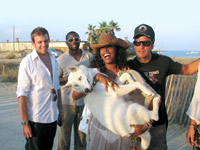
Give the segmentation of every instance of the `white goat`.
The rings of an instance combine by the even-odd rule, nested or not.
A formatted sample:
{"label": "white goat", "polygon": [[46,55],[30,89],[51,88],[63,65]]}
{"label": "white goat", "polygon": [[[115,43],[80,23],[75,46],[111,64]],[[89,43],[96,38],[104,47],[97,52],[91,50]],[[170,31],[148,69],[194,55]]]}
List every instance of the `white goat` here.
{"label": "white goat", "polygon": [[[128,80],[129,84],[122,85],[114,91],[110,88],[108,88],[108,92],[105,91],[104,85],[98,82],[94,87],[92,85],[94,77],[98,72],[97,69],[91,69],[84,66],[75,67],[69,68],[70,72],[66,86],[72,86],[73,89],[78,92],[83,92],[87,94],[84,99],[86,105],[92,113],[98,120],[100,123],[115,134],[122,136],[127,136],[135,132],[135,128],[129,125],[134,124],[142,125],[151,121],[149,119],[158,120],[158,113],[160,98],[160,96],[154,92],[150,90],[150,88],[139,82],[134,82],[132,78],[129,73],[125,73],[120,77],[120,81],[117,82],[121,84]],[[151,111],[145,107],[139,104],[129,100],[127,101],[127,98],[130,92],[135,91],[133,90],[140,89],[144,93],[152,98],[153,98],[153,110]],[[141,137],[141,146],[143,149],[147,149],[150,143],[151,136],[148,130],[142,134],[138,136]],[[133,95],[132,98],[129,97],[128,99],[132,99],[136,98],[137,100],[137,95]]]}

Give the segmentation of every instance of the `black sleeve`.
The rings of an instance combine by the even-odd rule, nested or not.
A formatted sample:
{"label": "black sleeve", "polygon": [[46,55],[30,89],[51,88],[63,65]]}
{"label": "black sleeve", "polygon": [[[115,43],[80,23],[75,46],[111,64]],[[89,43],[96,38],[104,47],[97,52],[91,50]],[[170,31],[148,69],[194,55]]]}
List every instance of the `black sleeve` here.
{"label": "black sleeve", "polygon": [[182,68],[182,64],[179,63],[175,61],[171,58],[170,57],[166,57],[167,60],[169,65],[168,68],[168,72],[167,73],[168,75],[175,74],[180,74]]}

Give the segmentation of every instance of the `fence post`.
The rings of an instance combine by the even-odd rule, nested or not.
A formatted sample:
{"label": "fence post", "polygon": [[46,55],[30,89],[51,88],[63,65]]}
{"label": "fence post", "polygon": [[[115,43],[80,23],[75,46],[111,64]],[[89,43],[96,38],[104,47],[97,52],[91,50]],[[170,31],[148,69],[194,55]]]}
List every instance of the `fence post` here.
{"label": "fence post", "polygon": [[5,75],[5,65],[3,65],[3,70],[2,68],[3,72],[2,70],[2,75]]}

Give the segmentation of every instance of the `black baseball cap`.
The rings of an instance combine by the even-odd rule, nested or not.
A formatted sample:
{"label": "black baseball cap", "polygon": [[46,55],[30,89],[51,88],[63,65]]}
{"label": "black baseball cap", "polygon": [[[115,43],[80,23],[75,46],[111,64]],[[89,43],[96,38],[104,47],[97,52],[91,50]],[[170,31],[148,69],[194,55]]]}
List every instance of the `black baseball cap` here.
{"label": "black baseball cap", "polygon": [[155,40],[155,34],[153,28],[151,26],[144,24],[142,24],[138,26],[135,28],[134,35],[133,39],[134,37],[134,39],[138,38],[138,37],[143,35],[151,39],[152,42],[156,41]]}

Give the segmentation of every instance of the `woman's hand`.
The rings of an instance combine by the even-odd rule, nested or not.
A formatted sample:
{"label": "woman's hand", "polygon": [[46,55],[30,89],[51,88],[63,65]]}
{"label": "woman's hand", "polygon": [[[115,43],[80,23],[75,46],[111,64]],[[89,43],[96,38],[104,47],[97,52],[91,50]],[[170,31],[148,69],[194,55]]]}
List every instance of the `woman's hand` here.
{"label": "woman's hand", "polygon": [[109,85],[112,89],[113,90],[115,91],[115,88],[119,88],[118,84],[115,82],[110,78],[109,77],[99,73],[97,74],[96,75],[94,80],[101,82],[103,84],[104,84],[106,92],[108,92],[108,87]]}
{"label": "woman's hand", "polygon": [[194,125],[190,125],[186,134],[187,143],[191,146],[195,145],[194,144],[195,128],[195,126]]}
{"label": "woman's hand", "polygon": [[81,98],[85,97],[87,95],[84,93],[80,93],[76,91],[72,91],[72,96],[73,100],[79,100]]}
{"label": "woman's hand", "polygon": [[148,129],[147,125],[137,125],[133,124],[129,126],[136,128],[135,129],[135,132],[132,134],[135,136],[137,136],[143,133]]}

